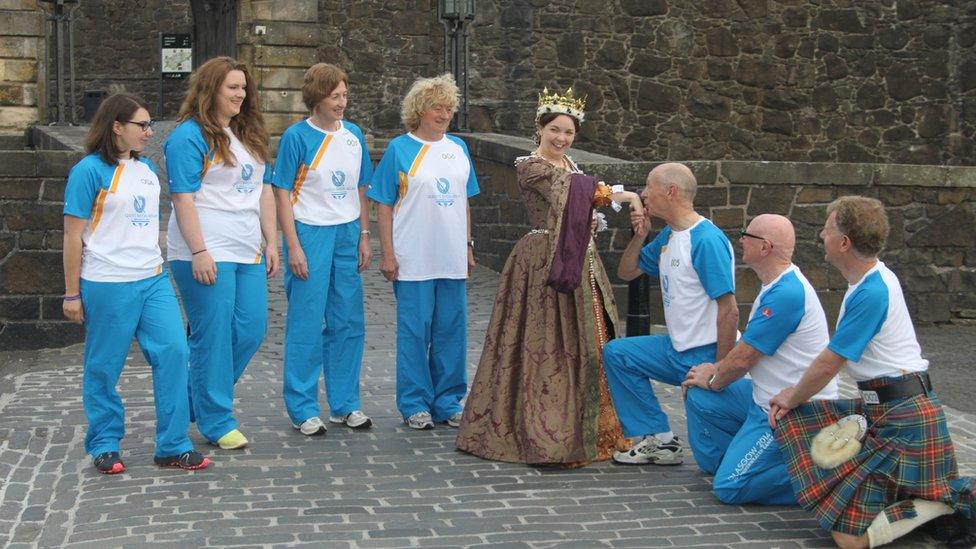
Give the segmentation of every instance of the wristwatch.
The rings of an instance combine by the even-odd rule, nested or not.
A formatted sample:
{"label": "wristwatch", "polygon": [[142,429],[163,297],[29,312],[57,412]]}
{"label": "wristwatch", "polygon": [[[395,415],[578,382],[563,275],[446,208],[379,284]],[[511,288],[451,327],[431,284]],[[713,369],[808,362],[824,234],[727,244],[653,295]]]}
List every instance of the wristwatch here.
{"label": "wristwatch", "polygon": [[475,241],[473,239],[467,241],[467,246],[473,249],[475,245]]}
{"label": "wristwatch", "polygon": [[715,391],[712,384],[716,376],[715,372],[708,377],[706,382],[707,388],[711,391]]}

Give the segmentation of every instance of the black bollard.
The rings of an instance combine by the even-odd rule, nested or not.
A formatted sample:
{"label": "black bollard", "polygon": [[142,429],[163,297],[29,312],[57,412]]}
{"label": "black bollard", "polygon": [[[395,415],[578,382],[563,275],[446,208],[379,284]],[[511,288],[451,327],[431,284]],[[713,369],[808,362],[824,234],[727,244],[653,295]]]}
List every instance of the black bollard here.
{"label": "black bollard", "polygon": [[645,274],[643,274],[630,282],[628,288],[628,307],[626,325],[626,337],[648,335],[650,332],[649,293],[649,277]]}
{"label": "black bollard", "polygon": [[626,337],[649,335],[650,331],[650,322],[649,299],[650,280],[647,274],[642,274],[628,284],[628,304],[626,326]]}

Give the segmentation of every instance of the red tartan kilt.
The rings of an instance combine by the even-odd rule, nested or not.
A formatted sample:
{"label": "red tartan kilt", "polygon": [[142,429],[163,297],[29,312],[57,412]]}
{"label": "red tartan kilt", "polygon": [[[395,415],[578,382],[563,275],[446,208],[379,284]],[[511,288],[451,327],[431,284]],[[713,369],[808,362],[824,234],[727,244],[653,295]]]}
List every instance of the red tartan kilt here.
{"label": "red tartan kilt", "polygon": [[[946,502],[970,515],[972,503],[973,479],[958,477],[954,448],[950,438],[941,404],[933,392],[880,405],[866,405],[859,399],[823,400],[809,402],[796,408],[778,422],[774,433],[785,460],[799,504],[813,512],[824,529],[856,535],[863,534],[877,514],[892,504],[912,498]],[[811,440],[820,430],[847,415],[856,413],[864,415],[870,427],[859,454],[834,469],[822,469],[814,464],[810,455]],[[915,515],[910,503],[887,509],[889,520],[894,521]]]}

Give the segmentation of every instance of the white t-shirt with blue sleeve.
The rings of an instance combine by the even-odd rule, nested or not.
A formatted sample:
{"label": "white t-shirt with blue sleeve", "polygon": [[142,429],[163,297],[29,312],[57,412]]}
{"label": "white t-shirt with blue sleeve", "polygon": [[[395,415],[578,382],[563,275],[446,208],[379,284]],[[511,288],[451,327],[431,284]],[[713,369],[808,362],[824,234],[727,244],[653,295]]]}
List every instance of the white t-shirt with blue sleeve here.
{"label": "white t-shirt with blue sleeve", "polygon": [[159,246],[159,182],[153,163],[147,158],[119,160],[115,165],[106,164],[98,154],[88,154],[70,170],[65,191],[64,215],[89,220],[82,235],[83,249],[80,275],[82,279],[99,282],[132,282],[160,274],[163,260]]}
{"label": "white t-shirt with blue sleeve", "polygon": [[642,248],[639,259],[639,266],[643,273],[660,278],[666,325],[673,347],[679,351],[717,343],[717,319],[718,307],[716,299],[727,294],[734,294],[734,257],[731,244],[725,234],[707,219],[701,217],[693,226],[681,231],[675,231],[669,226],[662,230],[653,241]]}
{"label": "white t-shirt with blue sleeve", "polygon": [[928,367],[928,361],[921,357],[921,351],[898,278],[883,262],[879,261],[857,283],[849,286],[840,311],[836,328],[828,348],[846,359],[845,369],[857,382],[881,377],[900,376],[908,373],[926,371]]}
{"label": "white t-shirt with blue sleeve", "polygon": [[[263,183],[270,183],[271,170],[266,170],[265,163],[254,157],[228,128],[224,129],[230,140],[230,151],[235,157],[233,165],[218,157],[216,150],[210,151],[198,122],[190,118],[177,126],[166,141],[164,147],[170,193],[192,193],[200,222],[200,227],[206,248],[215,261],[242,263],[260,263],[262,256],[262,235],[260,223],[260,201]],[[168,260],[192,260],[192,252],[188,247],[179,228],[176,212],[169,219],[167,238]]]}
{"label": "white t-shirt with blue sleeve", "polygon": [[[763,354],[749,372],[752,380],[754,402],[768,412],[770,399],[784,389],[795,385],[812,362],[827,345],[829,340],[828,327],[824,311],[813,287],[797,267],[793,264],[775,279],[762,287],[753,304],[746,329],[741,340]],[[810,399],[837,399],[839,394],[836,377]]]}
{"label": "white t-shirt with blue sleeve", "polygon": [[343,224],[359,218],[361,211],[359,188],[368,185],[372,178],[373,168],[362,132],[357,125],[341,120],[338,131],[328,131],[315,126],[309,118],[291,126],[284,133],[279,145],[272,182],[274,186],[290,192],[295,220],[309,225],[324,226]]}
{"label": "white t-shirt with blue sleeve", "polygon": [[393,244],[399,267],[399,280],[410,281],[438,279],[467,279],[467,199],[478,194],[479,190],[474,168],[465,143],[455,136],[446,135],[438,142],[423,141],[412,134],[405,134],[391,140],[374,174],[367,196],[379,203],[393,207]]}

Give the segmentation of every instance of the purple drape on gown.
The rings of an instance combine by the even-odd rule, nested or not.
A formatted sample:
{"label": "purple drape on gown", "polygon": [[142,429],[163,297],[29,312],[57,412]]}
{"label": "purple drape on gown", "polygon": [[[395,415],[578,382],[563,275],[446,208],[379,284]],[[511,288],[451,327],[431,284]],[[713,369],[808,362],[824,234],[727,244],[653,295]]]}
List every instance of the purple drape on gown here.
{"label": "purple drape on gown", "polygon": [[563,213],[562,228],[556,248],[547,282],[548,285],[558,292],[572,293],[581,283],[583,264],[591,236],[591,229],[593,205],[593,198],[598,182],[596,177],[579,174],[572,174],[566,205]]}

